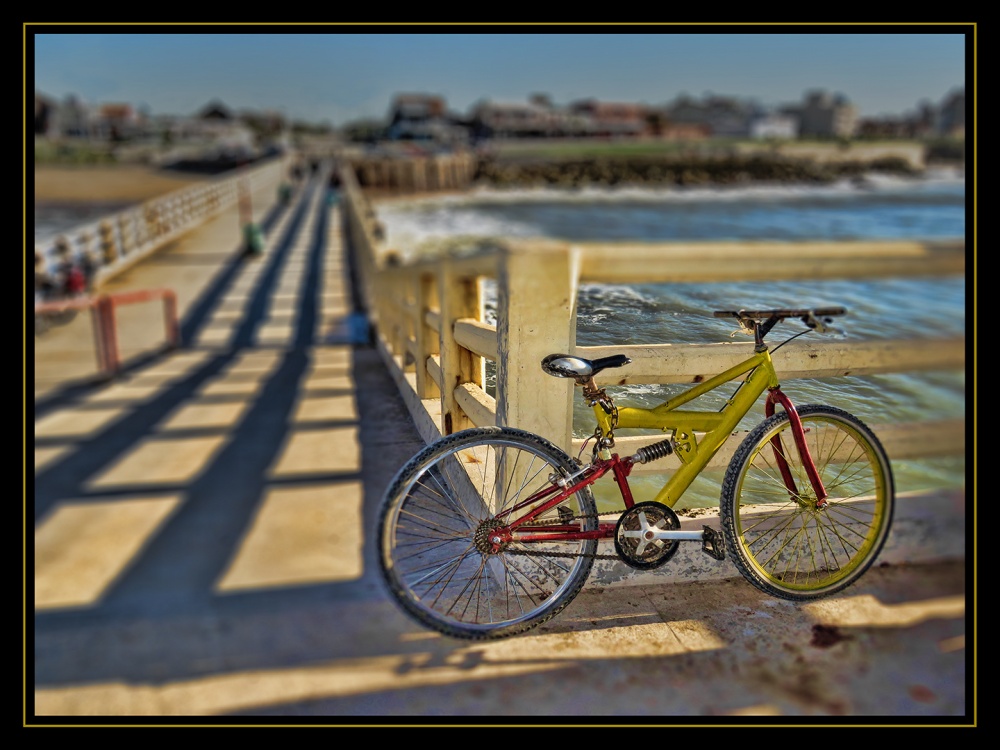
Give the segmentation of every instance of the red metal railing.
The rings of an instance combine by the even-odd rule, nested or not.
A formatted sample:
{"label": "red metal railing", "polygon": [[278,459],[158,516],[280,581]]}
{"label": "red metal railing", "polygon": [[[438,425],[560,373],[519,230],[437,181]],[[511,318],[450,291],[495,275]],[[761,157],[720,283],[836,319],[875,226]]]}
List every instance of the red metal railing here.
{"label": "red metal railing", "polygon": [[118,344],[117,309],[119,305],[145,302],[161,298],[164,303],[165,330],[167,343],[171,349],[180,345],[180,335],[175,291],[168,289],[150,289],[110,294],[104,294],[36,304],[34,314],[58,313],[73,309],[78,310],[91,309],[96,354],[99,371],[110,377],[120,371],[122,363]]}

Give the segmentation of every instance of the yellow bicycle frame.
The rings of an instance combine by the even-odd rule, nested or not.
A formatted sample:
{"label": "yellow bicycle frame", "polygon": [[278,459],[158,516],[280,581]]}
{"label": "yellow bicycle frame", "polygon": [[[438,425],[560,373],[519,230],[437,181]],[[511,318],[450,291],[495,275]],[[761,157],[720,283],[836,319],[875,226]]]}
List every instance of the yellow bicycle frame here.
{"label": "yellow bicycle frame", "polygon": [[[737,365],[695,386],[661,404],[650,408],[626,407],[617,409],[617,422],[613,426],[611,417],[600,404],[595,403],[593,409],[602,437],[608,437],[615,429],[644,428],[672,432],[675,453],[682,464],[653,499],[672,508],[686,490],[728,438],[764,391],[779,389],[779,384],[769,351],[763,350]],[[749,373],[740,387],[719,411],[679,411],[679,407],[747,373]],[[695,432],[703,434],[696,440]]]}

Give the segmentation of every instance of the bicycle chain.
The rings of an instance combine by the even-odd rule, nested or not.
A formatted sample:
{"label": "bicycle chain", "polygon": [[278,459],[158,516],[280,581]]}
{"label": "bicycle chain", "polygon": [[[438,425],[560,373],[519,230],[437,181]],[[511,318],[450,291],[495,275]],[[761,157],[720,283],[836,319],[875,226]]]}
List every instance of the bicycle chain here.
{"label": "bicycle chain", "polygon": [[570,558],[587,557],[595,559],[614,560],[621,560],[618,555],[576,553],[560,552],[551,551],[549,552],[537,552],[524,549],[513,549],[509,548],[504,551],[507,554],[516,554],[528,556],[551,557]]}
{"label": "bicycle chain", "polygon": [[[509,554],[520,554],[528,556],[558,557],[567,558],[587,557],[595,559],[614,560],[620,560],[619,555],[574,553],[564,552],[537,552],[524,549],[514,549],[508,548],[504,551]],[[594,518],[599,520],[602,515],[620,514],[626,509],[623,509],[596,514],[584,514],[560,521],[560,523],[571,523],[578,520]],[[522,526],[542,526],[551,524],[552,520],[541,520],[537,519],[526,523]]]}

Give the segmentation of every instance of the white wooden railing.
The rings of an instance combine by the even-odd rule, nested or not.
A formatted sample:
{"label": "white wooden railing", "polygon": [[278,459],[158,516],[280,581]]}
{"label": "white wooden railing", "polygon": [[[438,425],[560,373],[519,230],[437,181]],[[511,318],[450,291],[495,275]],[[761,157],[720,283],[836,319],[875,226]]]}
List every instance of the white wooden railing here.
{"label": "white wooden railing", "polygon": [[44,258],[55,260],[68,254],[70,258],[79,259],[88,254],[95,259],[97,266],[94,282],[99,284],[172,241],[260,189],[278,185],[287,172],[286,159],[275,159],[262,164],[247,166],[214,180],[174,191],[162,197],[139,203],[133,207],[74,227],[71,231],[56,235],[35,246],[35,251]]}

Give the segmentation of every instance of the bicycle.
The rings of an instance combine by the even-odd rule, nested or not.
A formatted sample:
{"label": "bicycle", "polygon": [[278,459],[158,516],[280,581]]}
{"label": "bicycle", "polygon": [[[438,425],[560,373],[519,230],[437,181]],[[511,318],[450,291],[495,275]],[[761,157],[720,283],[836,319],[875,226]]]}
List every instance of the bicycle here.
{"label": "bicycle", "polygon": [[34,328],[35,336],[41,336],[54,327],[66,325],[74,320],[81,308],[90,306],[84,294],[51,294],[47,295],[36,292],[34,319]]}
{"label": "bicycle", "polygon": [[79,261],[71,259],[67,245],[62,252],[64,259],[58,265],[56,273],[50,273],[43,255],[37,252],[35,256],[35,308],[34,321],[35,335],[39,337],[54,327],[68,324],[74,320],[79,310],[91,306],[87,297],[93,289],[93,280],[96,269],[92,255],[84,254]]}
{"label": "bicycle", "polygon": [[[631,358],[620,354],[592,360],[565,354],[550,354],[540,363],[546,374],[574,379],[597,421],[591,458],[586,464],[537,434],[509,427],[473,427],[441,438],[413,456],[391,481],[378,515],[379,571],[393,598],[414,620],[449,637],[487,641],[524,633],[560,614],[583,588],[596,558],[618,559],[635,569],[650,570],[669,562],[684,541],[701,542],[702,550],[720,562],[728,557],[745,580],[769,595],[792,600],[809,600],[834,594],[853,584],[871,567],[889,535],[895,503],[894,480],[888,455],[872,430],[862,420],[837,407],[813,404],[796,408],[781,388],[765,337],[779,321],[796,317],[807,326],[774,349],[807,332],[829,332],[833,317],[845,314],[845,308],[714,311],[714,317],[736,317],[740,331],[755,336],[751,357],[651,408],[617,407],[610,395],[593,381],[598,372],[627,365]],[[765,418],[745,436],[728,463],[722,483],[719,510],[720,529],[683,530],[673,507],[766,390]],[[651,501],[635,502],[627,479],[633,467],[675,453],[680,465]],[[616,429],[659,428],[671,436],[624,457],[612,451]],[[614,479],[625,507],[612,512],[618,520],[600,519],[591,486],[607,474]],[[742,376],[735,392],[717,412],[678,408]],[[600,540],[614,540],[615,555],[597,555]]]}

